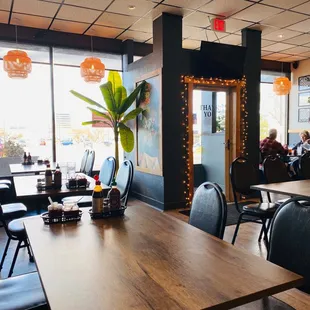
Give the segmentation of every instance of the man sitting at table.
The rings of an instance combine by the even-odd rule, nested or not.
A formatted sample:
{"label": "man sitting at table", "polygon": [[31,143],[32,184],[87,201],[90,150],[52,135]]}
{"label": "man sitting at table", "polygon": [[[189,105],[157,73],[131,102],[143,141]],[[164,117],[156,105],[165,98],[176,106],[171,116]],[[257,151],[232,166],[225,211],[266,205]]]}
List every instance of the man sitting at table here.
{"label": "man sitting at table", "polygon": [[281,143],[276,140],[277,134],[277,130],[275,129],[270,129],[269,132],[269,136],[264,139],[260,141],[260,150],[263,158],[270,155],[272,156],[281,155],[286,155],[287,153],[287,147],[283,147]]}

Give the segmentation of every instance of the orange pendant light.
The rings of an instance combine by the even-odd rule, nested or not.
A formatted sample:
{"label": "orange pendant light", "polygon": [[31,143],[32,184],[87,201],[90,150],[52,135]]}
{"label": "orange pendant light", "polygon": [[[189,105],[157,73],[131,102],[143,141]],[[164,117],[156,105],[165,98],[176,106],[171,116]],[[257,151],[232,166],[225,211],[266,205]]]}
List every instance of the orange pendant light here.
{"label": "orange pendant light", "polygon": [[104,76],[105,74],[105,66],[101,61],[99,58],[93,57],[88,57],[81,63],[80,67],[81,75],[84,79],[86,82],[95,83],[99,83]]}
{"label": "orange pendant light", "polygon": [[3,58],[3,62],[4,70],[9,74],[7,75],[11,78],[23,78],[21,79],[27,78],[32,69],[32,63],[26,52],[19,50],[10,50]]}
{"label": "orange pendant light", "polygon": [[273,83],[273,91],[274,91],[276,95],[285,95],[289,94],[289,93],[291,89],[291,84],[290,80],[286,77],[279,77],[275,79]]}

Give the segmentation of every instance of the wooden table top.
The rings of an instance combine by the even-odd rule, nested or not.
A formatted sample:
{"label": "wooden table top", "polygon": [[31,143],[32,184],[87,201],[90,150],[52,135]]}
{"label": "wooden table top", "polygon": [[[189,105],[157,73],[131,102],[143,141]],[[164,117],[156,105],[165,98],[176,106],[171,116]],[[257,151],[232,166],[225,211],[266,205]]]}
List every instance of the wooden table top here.
{"label": "wooden table top", "polygon": [[294,181],[275,183],[266,184],[252,185],[251,188],[257,190],[286,195],[293,196],[310,197],[310,180],[301,180],[299,181]]}
{"label": "wooden table top", "polygon": [[[35,173],[37,174],[41,172],[45,172],[46,168],[46,165],[44,164],[39,164],[35,163],[32,165],[24,165],[20,163],[21,164],[11,164],[9,165],[11,172],[11,174],[15,175],[18,174]],[[50,163],[51,169],[54,170],[56,169],[56,163]]]}
{"label": "wooden table top", "polygon": [[[41,198],[48,197],[48,196],[61,198],[65,196],[86,195],[90,195],[92,192],[95,185],[95,180],[92,178],[81,173],[77,174],[78,175],[86,177],[90,184],[88,188],[68,189],[65,184],[64,179],[61,190],[52,189],[40,191],[36,188],[38,176],[34,175],[24,176],[14,176],[13,179],[15,187],[16,196],[18,199],[35,198],[33,197]],[[103,184],[102,183],[102,187],[106,195],[109,190],[111,188]]]}
{"label": "wooden table top", "polygon": [[129,206],[123,217],[95,220],[91,220],[87,211],[82,215],[82,219],[79,223],[55,224],[50,226],[44,225],[40,217],[29,218],[24,221],[29,240],[32,247],[36,263],[48,302],[52,310],[119,309],[226,309],[247,303],[301,285],[303,281],[302,277],[273,264],[210,235],[182,221],[145,206]]}

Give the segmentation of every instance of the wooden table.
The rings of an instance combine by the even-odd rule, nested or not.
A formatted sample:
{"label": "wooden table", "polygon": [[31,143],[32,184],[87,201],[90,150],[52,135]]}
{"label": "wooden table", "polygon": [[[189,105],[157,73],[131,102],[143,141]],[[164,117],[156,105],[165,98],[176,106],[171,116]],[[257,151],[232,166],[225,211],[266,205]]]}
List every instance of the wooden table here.
{"label": "wooden table", "polygon": [[[38,198],[46,198],[49,196],[57,198],[61,198],[66,196],[85,195],[90,195],[92,192],[95,185],[95,181],[94,179],[83,174],[80,173],[76,175],[85,176],[90,183],[89,188],[68,189],[65,184],[64,179],[63,181],[62,188],[59,190],[54,189],[39,191],[36,186],[37,182],[38,176],[34,175],[26,176],[17,176],[13,177],[13,181],[15,186],[15,190],[17,199]],[[111,187],[105,186],[107,185],[101,184],[105,194],[105,196]]]}
{"label": "wooden table", "polygon": [[271,193],[282,194],[290,196],[298,196],[310,198],[310,180],[302,180],[300,181],[294,181],[286,182],[274,183],[266,184],[252,185],[251,188],[256,190],[269,192]]}
{"label": "wooden table", "polygon": [[29,218],[24,221],[26,230],[34,253],[36,263],[48,302],[52,310],[119,309],[226,309],[247,303],[301,285],[303,281],[301,276],[295,274],[210,235],[182,221],[145,206],[129,206],[124,217],[99,220],[91,220],[87,211],[83,213],[81,222],[62,225],[56,224],[49,226],[44,225],[40,217]]}
{"label": "wooden table", "polygon": [[[13,164],[11,164],[9,165],[11,172],[11,174],[15,175],[20,174],[27,174],[32,173],[37,174],[35,175],[42,173],[40,172],[45,172],[46,168],[46,165],[44,164],[39,164],[35,163],[32,165]],[[54,170],[56,169],[56,163],[50,163],[51,169]]]}

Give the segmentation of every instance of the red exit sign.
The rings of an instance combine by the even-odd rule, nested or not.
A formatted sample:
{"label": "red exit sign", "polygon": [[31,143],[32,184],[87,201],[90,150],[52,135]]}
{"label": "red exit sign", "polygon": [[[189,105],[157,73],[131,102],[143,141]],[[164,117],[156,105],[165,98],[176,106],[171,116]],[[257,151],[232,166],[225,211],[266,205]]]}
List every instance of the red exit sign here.
{"label": "red exit sign", "polygon": [[224,32],[226,31],[226,24],[225,20],[219,19],[220,18],[215,18],[211,20],[211,28],[213,31]]}

